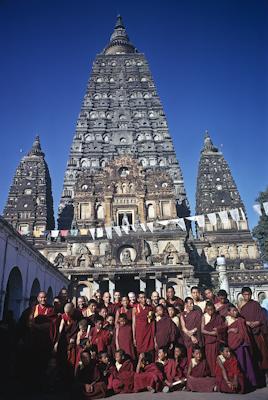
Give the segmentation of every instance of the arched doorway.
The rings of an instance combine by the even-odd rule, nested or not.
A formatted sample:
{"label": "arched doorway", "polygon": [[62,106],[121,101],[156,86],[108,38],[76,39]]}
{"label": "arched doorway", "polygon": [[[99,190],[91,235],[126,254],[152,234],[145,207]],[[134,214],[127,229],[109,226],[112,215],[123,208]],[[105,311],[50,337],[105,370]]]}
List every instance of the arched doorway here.
{"label": "arched doorway", "polygon": [[30,294],[29,305],[33,303],[36,299],[41,289],[40,286],[39,280],[37,279],[38,278],[34,279],[31,290]]}
{"label": "arched doorway", "polygon": [[18,320],[20,316],[21,312],[21,308],[23,287],[22,276],[19,268],[15,267],[11,270],[7,284],[5,297],[3,317],[4,319],[12,317],[16,320]]}
{"label": "arched doorway", "polygon": [[47,291],[47,300],[48,304],[52,305],[53,303],[53,292],[51,287],[49,287]]}

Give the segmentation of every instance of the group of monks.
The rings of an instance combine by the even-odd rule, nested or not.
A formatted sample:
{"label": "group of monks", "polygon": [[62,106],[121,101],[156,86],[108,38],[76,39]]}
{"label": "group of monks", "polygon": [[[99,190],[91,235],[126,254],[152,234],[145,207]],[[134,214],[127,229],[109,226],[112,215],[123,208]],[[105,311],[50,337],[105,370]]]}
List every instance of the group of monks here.
{"label": "group of monks", "polygon": [[161,298],[155,290],[149,299],[143,291],[138,294],[132,292],[122,298],[119,291],[113,292],[113,303],[109,292],[102,293],[98,290],[90,301],[84,296],[78,297],[76,306],[68,299],[68,290],[62,289],[58,297],[54,298],[53,305],[47,305],[46,292],[39,292],[37,302],[24,311],[16,328],[15,350],[18,375],[24,379],[30,378],[30,384],[36,384],[37,388],[52,391],[60,391],[67,387],[73,399],[94,399],[106,397],[113,394],[147,391],[151,392],[183,390],[206,392],[244,393],[266,385],[266,373],[268,369],[268,320],[266,312],[257,301],[252,300],[252,290],[248,287],[243,287],[241,292],[243,299],[237,307],[228,301],[227,292],[221,289],[216,296],[209,287],[202,292],[198,287],[191,287],[191,297],[187,297],[183,300],[175,295],[174,287],[167,288],[166,298]]}

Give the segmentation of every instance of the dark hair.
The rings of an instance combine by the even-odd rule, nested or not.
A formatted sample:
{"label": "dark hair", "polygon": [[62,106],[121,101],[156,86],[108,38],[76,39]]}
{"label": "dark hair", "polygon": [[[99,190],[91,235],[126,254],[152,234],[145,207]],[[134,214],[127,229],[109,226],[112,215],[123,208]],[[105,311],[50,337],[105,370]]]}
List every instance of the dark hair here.
{"label": "dark hair", "polygon": [[194,353],[194,351],[200,351],[201,353],[201,347],[197,344],[195,345],[193,345],[192,348],[192,353]]}
{"label": "dark hair", "polygon": [[115,318],[114,314],[110,312],[111,313],[108,313],[107,317],[111,317]]}
{"label": "dark hair", "polygon": [[102,316],[98,315],[97,315],[94,322],[97,323],[99,321],[100,322],[104,322],[104,318]]}
{"label": "dark hair", "polygon": [[168,354],[168,348],[165,346],[161,346],[163,347],[159,347],[158,350],[158,351],[161,350],[166,354]]}
{"label": "dark hair", "polygon": [[97,307],[98,304],[96,300],[92,299],[90,299],[88,303],[88,306],[92,305],[90,304],[95,304]]}
{"label": "dark hair", "polygon": [[243,293],[247,292],[251,294],[252,294],[252,291],[250,287],[248,287],[244,286],[242,289],[241,293],[243,294]]}
{"label": "dark hair", "polygon": [[190,299],[193,303],[193,299],[192,298],[188,296],[188,297],[185,298],[184,302],[187,303]]}
{"label": "dark hair", "polygon": [[182,356],[183,357],[185,357],[187,353],[187,351],[185,345],[179,343],[175,345],[174,348],[174,349],[179,348],[181,350]]}
{"label": "dark hair", "polygon": [[209,290],[212,292],[213,292],[213,289],[210,287],[206,287],[204,290],[204,291]]}
{"label": "dark hair", "polygon": [[126,354],[124,350],[120,349],[116,350],[114,354],[119,353],[120,354],[122,359],[125,359]]}
{"label": "dark hair", "polygon": [[228,305],[228,311],[229,311],[233,308],[237,308],[234,304],[230,303]]}
{"label": "dark hair", "polygon": [[144,291],[140,291],[138,294],[138,296],[143,295],[146,297],[146,295]]}
{"label": "dark hair", "polygon": [[106,306],[102,305],[99,309],[100,312],[103,308],[104,309],[108,312],[108,310]]}
{"label": "dark hair", "polygon": [[98,350],[97,345],[93,344],[94,345],[90,345],[87,349],[87,351],[92,352],[98,353]]}
{"label": "dark hair", "polygon": [[172,289],[175,293],[175,290],[173,286],[169,286],[168,285],[167,290],[170,289]]}
{"label": "dark hair", "polygon": [[154,358],[152,352],[145,352],[144,354],[144,358],[145,364],[151,364],[154,360]]}
{"label": "dark hair", "polygon": [[120,313],[118,317],[119,318],[121,318],[127,320],[127,317],[126,313]]}
{"label": "dark hair", "polygon": [[83,318],[83,319],[80,320],[78,324],[84,326],[88,326],[88,321],[87,320]]}
{"label": "dark hair", "polygon": [[104,351],[98,353],[98,357],[99,359],[104,356],[107,356],[108,358],[108,353]]}
{"label": "dark hair", "polygon": [[207,301],[206,303],[206,307],[213,307],[215,310],[215,306],[213,302],[211,301]]}
{"label": "dark hair", "polygon": [[228,344],[224,343],[221,343],[219,347],[219,351],[222,352],[223,352],[225,348],[229,348]]}
{"label": "dark hair", "polygon": [[217,296],[224,297],[227,299],[228,296],[226,291],[224,289],[220,289],[217,294]]}
{"label": "dark hair", "polygon": [[158,308],[159,307],[163,310],[166,308],[161,304],[159,304],[155,307]]}
{"label": "dark hair", "polygon": [[191,288],[191,292],[194,290],[198,290],[200,293],[200,288],[199,290],[198,286],[194,286],[192,287]]}

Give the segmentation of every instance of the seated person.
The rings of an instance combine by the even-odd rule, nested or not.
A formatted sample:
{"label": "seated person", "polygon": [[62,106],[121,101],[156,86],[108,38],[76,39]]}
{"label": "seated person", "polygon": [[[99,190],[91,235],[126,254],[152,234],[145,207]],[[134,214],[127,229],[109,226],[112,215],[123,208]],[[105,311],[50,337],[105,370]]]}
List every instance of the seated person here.
{"label": "seated person", "polygon": [[186,382],[187,380],[188,362],[186,354],[186,349],[184,345],[178,344],[179,345],[175,345],[174,352],[174,358],[176,362],[176,379],[181,380]]}
{"label": "seated person", "polygon": [[244,393],[244,381],[243,376],[239,369],[237,359],[231,354],[230,349],[227,345],[222,344],[220,347],[220,354],[217,359],[216,370],[215,372],[218,391],[225,393]]}
{"label": "seated person", "polygon": [[134,380],[134,370],[132,362],[129,359],[128,360],[124,351],[119,349],[115,353],[115,365],[110,367],[108,379],[108,389],[112,389],[115,394],[124,393],[129,393],[133,392]]}
{"label": "seated person", "polygon": [[203,357],[202,352],[199,346],[194,346],[193,351],[193,357],[188,367],[187,380],[187,389],[191,391],[200,392],[211,392],[216,391],[216,382],[215,378],[209,376],[209,369],[208,365],[206,361]]}
{"label": "seated person", "polygon": [[157,366],[153,361],[153,356],[151,351],[146,353],[140,353],[138,362],[136,372],[134,376],[134,391],[135,393],[143,391],[148,391],[153,393],[162,389],[162,383],[164,378],[163,373]]}
{"label": "seated person", "polygon": [[156,362],[157,365],[164,375],[164,387],[162,391],[166,393],[175,390],[184,386],[184,381],[177,377],[177,363],[175,359],[173,358],[168,358],[168,352],[167,348],[159,348],[158,353],[158,358]]}

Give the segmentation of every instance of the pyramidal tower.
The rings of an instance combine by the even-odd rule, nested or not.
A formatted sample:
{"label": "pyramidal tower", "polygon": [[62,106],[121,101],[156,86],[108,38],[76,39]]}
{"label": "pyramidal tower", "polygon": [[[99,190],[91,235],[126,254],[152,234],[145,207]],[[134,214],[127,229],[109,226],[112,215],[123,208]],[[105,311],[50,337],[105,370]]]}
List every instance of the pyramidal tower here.
{"label": "pyramidal tower", "polygon": [[121,17],[118,15],[115,27],[108,44],[95,60],[79,116],[64,179],[63,191],[59,209],[59,229],[70,229],[74,220],[74,205],[75,189],[80,171],[88,171],[92,176],[105,168],[110,161],[120,156],[127,155],[137,160],[144,170],[153,172],[157,169],[167,172],[171,179],[175,190],[177,215],[182,216],[189,215],[188,205],[181,170],[177,159],[164,112],[146,59],[143,53],[139,52],[130,41]]}
{"label": "pyramidal tower", "polygon": [[[209,245],[206,249],[206,258],[210,265],[214,265],[218,256],[225,256],[227,266],[231,270],[259,269],[261,264],[258,249],[249,229],[244,203],[241,198],[236,184],[233,178],[230,168],[221,151],[213,145],[210,135],[206,132],[203,146],[199,163],[196,194],[196,214],[214,214],[210,218],[206,217],[205,222],[205,227],[199,229],[200,240],[207,241]],[[229,210],[235,210],[234,219]],[[222,218],[220,218],[219,212],[222,212]],[[236,277],[243,276],[238,273]]]}
{"label": "pyramidal tower", "polygon": [[39,136],[37,136],[30,151],[22,159],[17,167],[9,193],[7,202],[3,214],[4,218],[16,229],[23,235],[31,236],[34,235],[39,236],[39,232],[54,229],[54,224],[53,201],[51,189],[51,180],[47,164],[45,160],[45,156],[41,148]]}

